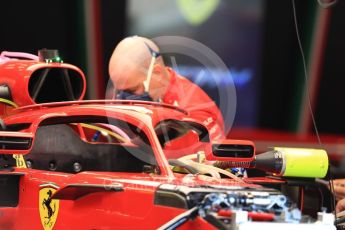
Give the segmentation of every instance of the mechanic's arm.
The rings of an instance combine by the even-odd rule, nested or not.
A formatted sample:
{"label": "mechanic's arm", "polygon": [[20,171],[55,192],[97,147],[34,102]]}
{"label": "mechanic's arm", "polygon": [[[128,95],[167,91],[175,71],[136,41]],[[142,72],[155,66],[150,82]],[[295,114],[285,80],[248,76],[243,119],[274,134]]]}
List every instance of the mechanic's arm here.
{"label": "mechanic's arm", "polygon": [[345,198],[340,200],[337,202],[336,208],[336,212],[338,213],[345,210]]}
{"label": "mechanic's arm", "polygon": [[335,195],[337,200],[340,200],[345,198],[345,179],[335,179],[337,180],[333,180],[334,190],[334,195]]}

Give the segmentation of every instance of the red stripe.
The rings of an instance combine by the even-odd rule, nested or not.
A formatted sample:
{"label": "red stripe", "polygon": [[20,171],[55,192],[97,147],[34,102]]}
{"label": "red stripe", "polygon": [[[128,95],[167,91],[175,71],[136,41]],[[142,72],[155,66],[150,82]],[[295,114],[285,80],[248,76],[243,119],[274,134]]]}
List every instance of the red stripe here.
{"label": "red stripe", "polygon": [[95,56],[94,59],[96,63],[95,67],[97,87],[95,90],[95,92],[97,99],[103,99],[105,96],[105,87],[103,73],[103,62],[104,64],[103,55],[104,51],[103,50],[102,40],[101,17],[101,13],[100,0],[93,0],[92,3],[93,14],[94,20],[94,37],[95,35],[94,44],[91,46],[93,47],[95,52]]}
{"label": "red stripe", "polygon": [[[308,82],[307,83],[309,88],[311,108],[315,108],[315,104],[317,97],[317,92],[319,88],[320,81],[320,77],[323,65],[324,58],[324,54],[327,43],[327,38],[328,32],[331,13],[331,9],[321,9],[320,7],[318,14],[317,21],[315,25],[315,28],[313,46],[310,54],[311,58],[309,63],[310,67]],[[304,97],[303,105],[303,110],[300,119],[299,130],[298,134],[306,134],[310,131],[312,126],[311,117],[308,104],[308,98]]]}

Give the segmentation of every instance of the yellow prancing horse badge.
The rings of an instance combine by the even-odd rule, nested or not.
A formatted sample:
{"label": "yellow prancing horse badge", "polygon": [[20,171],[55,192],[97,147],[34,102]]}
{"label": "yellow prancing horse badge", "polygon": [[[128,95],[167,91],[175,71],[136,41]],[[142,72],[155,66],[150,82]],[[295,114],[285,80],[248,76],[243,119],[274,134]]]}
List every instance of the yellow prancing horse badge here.
{"label": "yellow prancing horse badge", "polygon": [[39,196],[39,211],[41,222],[43,226],[44,230],[52,230],[57,220],[59,207],[59,200],[55,199],[51,199],[52,195],[55,193],[58,188],[59,187],[54,184],[48,183],[50,184],[44,184],[40,185]]}

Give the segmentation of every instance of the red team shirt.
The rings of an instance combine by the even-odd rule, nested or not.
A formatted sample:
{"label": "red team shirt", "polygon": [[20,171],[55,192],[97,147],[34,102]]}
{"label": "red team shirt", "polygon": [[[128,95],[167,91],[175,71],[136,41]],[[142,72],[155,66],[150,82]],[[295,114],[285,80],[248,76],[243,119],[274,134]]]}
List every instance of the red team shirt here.
{"label": "red team shirt", "polygon": [[173,69],[167,68],[168,72],[170,75],[170,83],[166,92],[162,100],[165,103],[177,106],[185,110],[189,113],[192,118],[202,122],[207,128],[209,132],[211,140],[221,139],[225,138],[224,129],[224,123],[222,115],[218,107],[212,99],[198,86],[187,79],[183,77],[178,75]]}

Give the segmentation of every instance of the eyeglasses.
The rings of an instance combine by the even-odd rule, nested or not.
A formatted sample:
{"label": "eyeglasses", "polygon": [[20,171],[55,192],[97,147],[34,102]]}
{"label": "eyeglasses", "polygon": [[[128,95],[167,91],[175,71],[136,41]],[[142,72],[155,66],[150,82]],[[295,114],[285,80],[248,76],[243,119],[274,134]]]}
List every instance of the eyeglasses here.
{"label": "eyeglasses", "polygon": [[147,74],[146,79],[143,83],[145,92],[148,92],[150,83],[152,76],[153,69],[155,61],[161,54],[157,51],[154,51],[145,41],[145,44],[147,47],[151,55],[151,60]]}
{"label": "eyeglasses", "polygon": [[158,58],[161,54],[160,52],[156,51],[154,51],[145,41],[145,44],[149,51],[152,57]]}

